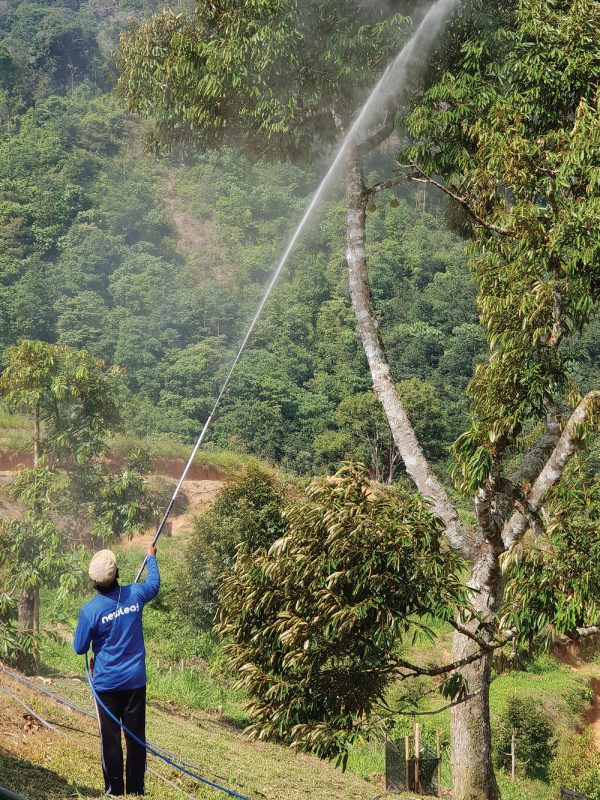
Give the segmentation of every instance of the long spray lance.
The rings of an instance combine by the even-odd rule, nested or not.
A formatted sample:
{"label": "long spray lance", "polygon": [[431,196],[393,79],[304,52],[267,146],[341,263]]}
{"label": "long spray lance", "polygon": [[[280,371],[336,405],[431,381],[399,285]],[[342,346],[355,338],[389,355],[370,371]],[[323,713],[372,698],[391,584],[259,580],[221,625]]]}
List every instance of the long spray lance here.
{"label": "long spray lance", "polygon": [[[367,129],[371,114],[375,105],[380,108],[391,98],[397,94],[406,70],[416,50],[421,56],[430,48],[441,25],[451,10],[454,0],[437,0],[430,8],[411,38],[396,57],[388,66],[366,100],[353,124],[343,140],[329,169],[313,196],[286,249],[274,273],[248,328],[214,404],[160,522],[157,528],[152,544],[156,544],[164,528],[186,476],[202,443],[241,356],[280,275],[295,245],[351,145],[360,132]],[[139,581],[146,565],[146,556],[134,581]]]}

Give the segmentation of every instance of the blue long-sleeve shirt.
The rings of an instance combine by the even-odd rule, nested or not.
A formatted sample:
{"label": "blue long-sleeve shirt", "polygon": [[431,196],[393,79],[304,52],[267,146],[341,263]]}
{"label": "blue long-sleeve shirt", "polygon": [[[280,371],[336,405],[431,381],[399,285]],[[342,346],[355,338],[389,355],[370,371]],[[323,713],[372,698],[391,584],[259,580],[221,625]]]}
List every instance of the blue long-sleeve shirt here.
{"label": "blue long-sleeve shirt", "polygon": [[145,582],[121,586],[106,594],[99,594],[82,607],[74,637],[73,644],[75,652],[81,655],[87,652],[91,643],[94,656],[93,684],[97,691],[116,691],[136,689],[146,685],[145,649],[142,626],[142,612],[144,605],[158,595],[160,585],[160,576],[156,558],[150,555],[147,560],[147,574]]}

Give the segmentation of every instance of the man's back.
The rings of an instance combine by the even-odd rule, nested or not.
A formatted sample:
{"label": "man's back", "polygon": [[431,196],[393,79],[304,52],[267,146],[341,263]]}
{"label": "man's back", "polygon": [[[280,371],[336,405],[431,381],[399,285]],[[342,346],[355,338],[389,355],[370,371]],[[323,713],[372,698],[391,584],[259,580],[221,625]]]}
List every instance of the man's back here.
{"label": "man's back", "polygon": [[116,691],[140,688],[146,684],[145,651],[142,628],[142,612],[144,605],[157,595],[161,583],[155,556],[150,556],[147,561],[147,577],[145,582],[116,587],[109,592],[99,594],[82,607],[73,643],[74,650],[79,654],[87,652],[91,643],[95,658],[93,682],[97,691]]}

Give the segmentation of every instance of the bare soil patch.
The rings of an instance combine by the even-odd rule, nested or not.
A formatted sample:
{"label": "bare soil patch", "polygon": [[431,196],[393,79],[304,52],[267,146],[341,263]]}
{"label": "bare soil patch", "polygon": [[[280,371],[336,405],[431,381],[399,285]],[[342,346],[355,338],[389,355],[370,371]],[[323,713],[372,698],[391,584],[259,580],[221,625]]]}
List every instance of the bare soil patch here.
{"label": "bare soil patch", "polygon": [[[171,515],[172,529],[172,536],[184,538],[191,533],[194,518],[205,511],[211,505],[223,484],[223,480],[186,480],[183,485],[181,490],[186,502],[185,510],[181,513]],[[151,526],[142,533],[131,539],[122,539],[123,548],[137,548],[141,545],[147,546],[151,542],[155,532],[155,527]]]}

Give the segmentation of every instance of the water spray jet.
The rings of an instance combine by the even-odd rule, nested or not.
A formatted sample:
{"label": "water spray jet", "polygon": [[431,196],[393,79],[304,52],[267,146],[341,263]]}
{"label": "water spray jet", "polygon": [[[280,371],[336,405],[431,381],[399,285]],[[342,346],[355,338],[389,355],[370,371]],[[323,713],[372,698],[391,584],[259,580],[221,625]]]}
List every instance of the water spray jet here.
{"label": "water spray jet", "polygon": [[[193,461],[206,436],[208,430],[242,354],[278,279],[303,231],[352,146],[356,145],[372,126],[377,116],[390,102],[398,97],[417,54],[421,57],[429,52],[438,32],[449,15],[455,0],[436,0],[425,15],[410,39],[386,69],[364,103],[350,129],[344,137],[328,170],[312,198],[304,214],[296,228],[274,272],[235,356],[210,413],[203,427],[154,535],[152,544],[156,544],[162,532]],[[146,565],[146,557],[137,574],[135,581],[139,581]]]}

